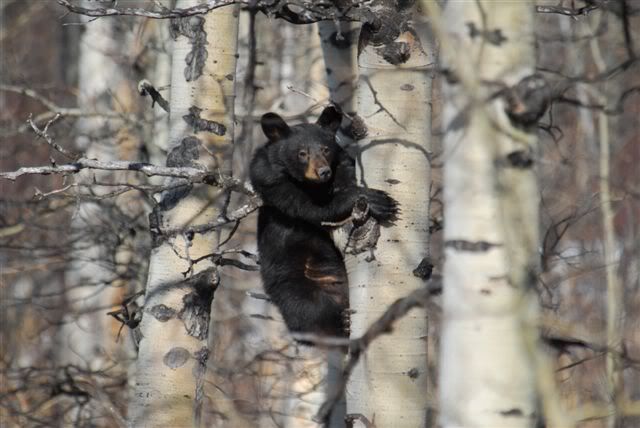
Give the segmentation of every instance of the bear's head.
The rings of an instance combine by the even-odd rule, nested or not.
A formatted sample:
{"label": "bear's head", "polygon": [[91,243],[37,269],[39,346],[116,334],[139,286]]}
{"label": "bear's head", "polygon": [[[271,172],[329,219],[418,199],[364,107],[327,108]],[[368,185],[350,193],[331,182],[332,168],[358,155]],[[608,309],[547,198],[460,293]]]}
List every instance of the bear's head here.
{"label": "bear's head", "polygon": [[334,106],[325,107],[316,124],[301,124],[289,127],[280,116],[274,113],[267,113],[262,116],[261,123],[264,134],[268,138],[269,152],[276,155],[278,159],[273,159],[292,177],[298,181],[309,183],[326,183],[332,178],[336,155],[340,149],[335,140],[335,134],[341,123],[342,113]]}

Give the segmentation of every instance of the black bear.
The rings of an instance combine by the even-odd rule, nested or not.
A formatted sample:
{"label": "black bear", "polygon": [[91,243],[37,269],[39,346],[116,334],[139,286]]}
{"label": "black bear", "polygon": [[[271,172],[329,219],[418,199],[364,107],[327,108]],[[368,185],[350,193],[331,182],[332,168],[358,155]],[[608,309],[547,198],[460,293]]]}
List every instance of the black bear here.
{"label": "black bear", "polygon": [[322,223],[339,222],[349,217],[356,202],[362,196],[366,197],[370,215],[380,222],[392,221],[399,211],[396,201],[383,191],[356,186],[355,161],[335,142],[335,134],[341,122],[341,112],[332,106],[325,108],[315,124],[301,124],[289,127],[275,112],[262,115],[261,125],[268,142],[256,151],[250,166],[250,177],[253,187],[263,200],[258,219],[258,246],[261,274],[265,290],[274,304],[278,307],[290,331],[327,336],[346,336],[345,311],[348,307],[348,286],[344,262],[330,235],[330,228]]}

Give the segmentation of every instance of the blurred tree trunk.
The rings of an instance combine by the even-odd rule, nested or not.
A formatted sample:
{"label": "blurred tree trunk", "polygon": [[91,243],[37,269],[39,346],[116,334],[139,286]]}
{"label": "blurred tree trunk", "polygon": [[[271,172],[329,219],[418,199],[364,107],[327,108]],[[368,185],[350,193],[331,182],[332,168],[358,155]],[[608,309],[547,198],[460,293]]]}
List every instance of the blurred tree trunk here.
{"label": "blurred tree trunk", "polygon": [[[622,245],[617,241],[614,224],[614,210],[612,204],[613,193],[611,187],[611,150],[616,147],[611,143],[610,120],[608,114],[603,111],[598,111],[597,117],[599,148],[599,166],[600,190],[599,194],[602,216],[603,243],[602,248],[606,274],[607,293],[606,302],[606,329],[608,352],[606,358],[607,394],[610,398],[611,414],[607,421],[607,427],[614,428],[621,425],[618,406],[622,402],[624,390],[623,365],[621,358],[624,354],[623,343],[624,288],[617,271],[619,256],[615,253],[621,251]],[[608,67],[598,39],[592,38],[590,42],[591,52],[599,73],[603,73]],[[600,91],[594,91],[596,100],[603,105],[607,105],[611,84],[604,83]]]}
{"label": "blurred tree trunk", "polygon": [[[73,321],[61,330],[64,345],[59,349],[59,359],[62,364],[72,363],[96,369],[117,359],[111,354],[121,347],[114,342],[119,325],[105,314],[107,308],[120,302],[128,287],[117,288],[119,280],[128,274],[120,268],[126,268],[122,254],[130,243],[119,239],[121,229],[112,217],[114,202],[101,200],[100,196],[113,190],[95,185],[89,190],[85,187],[94,182],[112,183],[124,175],[106,171],[84,171],[77,177],[79,202],[73,214],[71,229],[73,237],[73,247],[70,264],[65,275],[67,291],[68,313],[73,315]],[[78,92],[78,106],[85,111],[117,111],[126,116],[135,111],[137,96],[128,84],[128,71],[124,62],[117,60],[124,55],[122,47],[129,33],[117,29],[117,22],[110,20],[99,20],[88,25],[80,40]],[[79,135],[75,145],[86,157],[107,161],[116,159],[133,160],[137,158],[137,141],[131,128],[120,119],[97,117],[79,119],[76,126]],[[125,215],[141,208],[136,204],[121,211]]]}
{"label": "blurred tree trunk", "polygon": [[[425,282],[411,273],[427,253],[428,231],[428,206],[430,175],[429,157],[431,130],[431,115],[430,104],[432,73],[429,67],[434,61],[430,39],[418,16],[413,16],[413,6],[394,6],[395,2],[380,2],[378,6],[383,28],[376,32],[367,24],[361,28],[358,62],[360,73],[356,95],[359,116],[364,120],[367,136],[359,142],[359,161],[362,185],[386,191],[399,201],[402,211],[401,218],[391,227],[382,227],[374,259],[367,253],[345,257],[349,277],[351,316],[351,337],[359,337],[396,300],[423,286]],[[395,324],[392,334],[379,337],[370,346],[354,370],[347,387],[347,415],[360,414],[375,426],[425,426],[427,410],[427,360],[426,356],[427,322],[424,310],[415,309]],[[367,426],[366,421],[357,418],[354,426]]]}
{"label": "blurred tree trunk", "polygon": [[[84,171],[77,177],[79,202],[72,218],[73,247],[70,264],[65,276],[68,311],[74,318],[72,323],[65,325],[61,331],[64,343],[58,354],[60,365],[76,364],[84,368],[99,370],[118,363],[125,363],[112,369],[110,373],[114,376],[124,375],[135,352],[134,344],[124,335],[123,345],[116,343],[121,324],[105,313],[119,304],[138,287],[140,278],[136,274],[144,262],[136,248],[141,241],[134,239],[130,231],[136,228],[131,223],[143,213],[143,206],[137,193],[129,192],[112,199],[102,199],[101,196],[113,191],[112,187],[103,187],[92,183],[136,183],[139,179],[132,173],[101,171]],[[139,110],[139,105],[135,85],[130,82],[131,70],[122,58],[127,58],[130,51],[124,51],[122,46],[131,46],[132,33],[125,24],[112,20],[98,20],[87,25],[80,42],[79,59],[78,106],[85,111],[113,111],[122,114],[122,118],[91,117],[79,119],[77,123],[78,137],[75,145],[88,157],[102,160],[139,160],[139,129],[125,119]]]}
{"label": "blurred tree trunk", "polygon": [[[193,260],[216,251],[219,233],[188,235],[163,235],[163,229],[206,223],[217,218],[224,204],[225,194],[204,185],[185,185],[165,193],[150,217],[153,245],[146,293],[144,314],[140,327],[143,336],[138,356],[136,384],[130,408],[130,425],[134,427],[201,426],[206,397],[204,393],[207,364],[210,353],[208,342],[211,302],[220,277],[209,258],[192,265]],[[225,7],[203,16],[194,16],[172,21],[171,26],[175,39],[173,51],[171,93],[170,140],[167,166],[191,166],[229,173],[234,131],[234,89],[237,43],[237,7]],[[176,7],[185,8],[197,4],[198,0],[181,0]]]}
{"label": "blurred tree trunk", "polygon": [[438,21],[443,46],[444,66],[453,76],[445,87],[444,123],[447,130],[444,139],[445,262],[444,267],[443,326],[440,363],[440,421],[443,427],[533,427],[536,423],[536,377],[543,379],[536,367],[535,290],[538,270],[538,226],[539,198],[534,167],[536,137],[514,126],[507,115],[506,109],[522,107],[527,100],[514,95],[511,105],[502,97],[489,97],[499,87],[513,86],[535,71],[533,19],[533,3],[520,1],[496,2],[483,0],[473,3],[449,2],[441,22],[432,12],[432,18]]}

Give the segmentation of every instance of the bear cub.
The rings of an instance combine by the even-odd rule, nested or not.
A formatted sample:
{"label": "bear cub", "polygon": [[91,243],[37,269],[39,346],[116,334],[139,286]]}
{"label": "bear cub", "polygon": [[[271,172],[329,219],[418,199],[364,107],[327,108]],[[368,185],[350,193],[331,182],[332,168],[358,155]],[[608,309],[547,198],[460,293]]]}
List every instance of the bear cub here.
{"label": "bear cub", "polygon": [[281,117],[274,113],[262,115],[261,125],[268,142],[256,151],[250,166],[250,178],[252,185],[263,201],[258,217],[258,246],[261,276],[266,293],[279,309],[289,330],[294,333],[310,333],[315,335],[344,337],[348,334],[344,311],[348,308],[348,284],[344,262],[330,235],[331,228],[323,225],[324,222],[341,222],[349,217],[358,198],[366,197],[370,216],[381,222],[392,221],[398,215],[398,203],[385,192],[356,186],[355,161],[335,142],[335,134],[341,122],[342,114],[336,107],[326,107],[315,124],[301,124],[289,127]]}

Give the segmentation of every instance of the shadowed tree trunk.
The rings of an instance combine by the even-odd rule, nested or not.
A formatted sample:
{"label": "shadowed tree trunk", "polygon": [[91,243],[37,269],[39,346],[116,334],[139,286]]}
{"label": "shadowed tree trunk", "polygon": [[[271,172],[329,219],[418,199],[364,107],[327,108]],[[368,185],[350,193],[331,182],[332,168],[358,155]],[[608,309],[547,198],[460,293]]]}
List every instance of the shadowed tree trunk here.
{"label": "shadowed tree trunk", "polygon": [[[216,251],[217,233],[166,235],[163,230],[213,221],[222,211],[225,195],[206,185],[184,185],[162,195],[162,200],[150,216],[153,246],[145,299],[144,315],[140,326],[142,337],[137,365],[136,384],[130,411],[130,426],[135,427],[200,426],[206,397],[204,392],[207,364],[210,353],[208,343],[211,302],[219,280],[218,272],[208,258],[193,265],[193,260]],[[234,91],[237,33],[237,7],[225,7],[203,16],[194,16],[171,21],[171,28],[175,38],[171,82],[170,151],[167,158],[167,166],[190,166],[229,173],[234,129]],[[184,8],[197,4],[197,0],[181,0],[176,7]]]}

